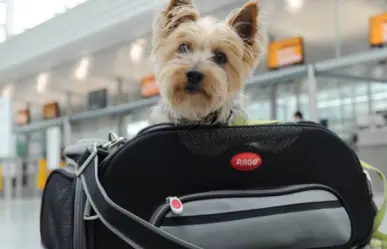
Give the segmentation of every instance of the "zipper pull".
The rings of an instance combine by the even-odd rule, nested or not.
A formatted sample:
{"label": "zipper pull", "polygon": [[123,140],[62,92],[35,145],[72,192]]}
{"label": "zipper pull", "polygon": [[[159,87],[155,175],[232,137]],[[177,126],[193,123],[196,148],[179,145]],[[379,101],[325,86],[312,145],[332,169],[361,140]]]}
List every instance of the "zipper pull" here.
{"label": "zipper pull", "polygon": [[179,215],[180,214],[183,212],[183,204],[179,198],[177,197],[168,197],[166,200],[170,207],[172,212]]}

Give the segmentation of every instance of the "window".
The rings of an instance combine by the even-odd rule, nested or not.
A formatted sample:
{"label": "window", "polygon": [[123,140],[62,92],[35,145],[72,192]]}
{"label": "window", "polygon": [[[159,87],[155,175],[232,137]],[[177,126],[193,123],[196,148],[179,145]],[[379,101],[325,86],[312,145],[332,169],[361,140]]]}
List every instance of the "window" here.
{"label": "window", "polygon": [[6,11],[6,7],[5,3],[0,1],[0,26],[3,25],[5,25],[6,21],[6,15],[7,15]]}
{"label": "window", "polygon": [[37,0],[33,1],[29,0],[14,0],[14,6],[13,21],[14,25],[13,30],[13,34],[21,33],[28,29],[30,29],[42,23],[47,21],[55,16],[75,7],[80,4],[85,2],[88,0]]}
{"label": "window", "polygon": [[1,44],[4,40],[5,42],[6,35],[4,26],[0,26],[0,42]]}

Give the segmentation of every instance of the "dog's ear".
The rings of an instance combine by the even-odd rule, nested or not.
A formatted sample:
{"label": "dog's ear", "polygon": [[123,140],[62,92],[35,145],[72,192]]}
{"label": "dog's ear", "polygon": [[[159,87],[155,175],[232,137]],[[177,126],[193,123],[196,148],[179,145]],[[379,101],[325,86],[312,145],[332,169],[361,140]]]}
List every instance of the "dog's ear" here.
{"label": "dog's ear", "polygon": [[170,34],[174,30],[181,24],[187,22],[197,21],[199,17],[199,13],[195,7],[192,0],[170,0],[168,7],[164,11],[160,13],[154,24],[155,31],[161,31],[156,35],[166,36]]}
{"label": "dog's ear", "polygon": [[183,7],[192,7],[193,9],[193,1],[191,0],[170,0],[170,2],[168,6],[167,11],[170,11],[174,9],[174,8]]}
{"label": "dog's ear", "polygon": [[233,28],[244,41],[246,43],[250,44],[254,42],[257,36],[258,28],[258,21],[259,5],[257,0],[246,3],[242,8],[236,10],[231,13],[226,22]]}

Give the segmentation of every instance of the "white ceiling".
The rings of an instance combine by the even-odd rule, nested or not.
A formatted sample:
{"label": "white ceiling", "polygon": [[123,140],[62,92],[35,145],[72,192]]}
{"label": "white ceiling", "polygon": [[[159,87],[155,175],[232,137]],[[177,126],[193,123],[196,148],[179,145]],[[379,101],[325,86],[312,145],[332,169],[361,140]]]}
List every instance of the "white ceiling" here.
{"label": "white ceiling", "polygon": [[[97,89],[107,87],[113,97],[117,91],[116,77],[124,78],[124,91],[138,91],[138,82],[141,77],[152,72],[152,64],[147,58],[150,49],[149,36],[142,38],[146,40],[145,47],[145,57],[142,61],[135,63],[130,58],[131,42],[123,42],[105,50],[89,55],[91,61],[89,75],[84,81],[78,81],[73,76],[79,62],[75,61],[49,70],[51,77],[45,93],[37,94],[36,89],[36,76],[15,80],[12,92],[17,108],[24,106],[27,102],[37,106],[55,100],[62,104],[66,101],[66,92],[73,93],[72,104],[76,106],[85,104],[87,92]],[[335,28],[333,0],[304,0],[304,5],[297,13],[291,13],[286,7],[285,0],[261,0],[262,7],[261,16],[263,27],[277,39],[301,35],[304,39],[305,43],[306,62],[335,57]],[[368,20],[371,16],[381,13],[387,6],[384,0],[339,0],[340,30],[343,55],[368,50]],[[246,0],[238,0],[237,4],[231,4],[209,15],[221,20],[233,9],[243,4]],[[258,71],[265,71],[265,61]]]}

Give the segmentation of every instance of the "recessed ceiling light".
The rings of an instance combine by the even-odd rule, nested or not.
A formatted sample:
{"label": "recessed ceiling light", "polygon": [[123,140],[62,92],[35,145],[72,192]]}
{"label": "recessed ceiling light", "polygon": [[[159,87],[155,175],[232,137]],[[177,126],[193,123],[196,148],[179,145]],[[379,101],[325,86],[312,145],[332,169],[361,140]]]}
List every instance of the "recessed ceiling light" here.
{"label": "recessed ceiling light", "polygon": [[79,64],[74,73],[75,78],[79,80],[84,80],[87,76],[89,71],[90,63],[90,59],[87,57],[85,57],[80,60]]}
{"label": "recessed ceiling light", "polygon": [[42,73],[38,75],[37,80],[36,91],[39,93],[43,93],[45,91],[48,84],[49,78],[49,74],[47,73]]}
{"label": "recessed ceiling light", "polygon": [[144,39],[139,39],[132,43],[130,51],[130,57],[132,61],[137,62],[143,59],[144,49],[146,44],[146,40]]}
{"label": "recessed ceiling light", "polygon": [[9,85],[5,87],[4,88],[2,92],[2,95],[8,97],[10,97],[12,93],[13,88],[12,85]]}
{"label": "recessed ceiling light", "polygon": [[302,8],[304,3],[303,0],[286,0],[286,7],[288,11],[292,13],[296,13]]}

